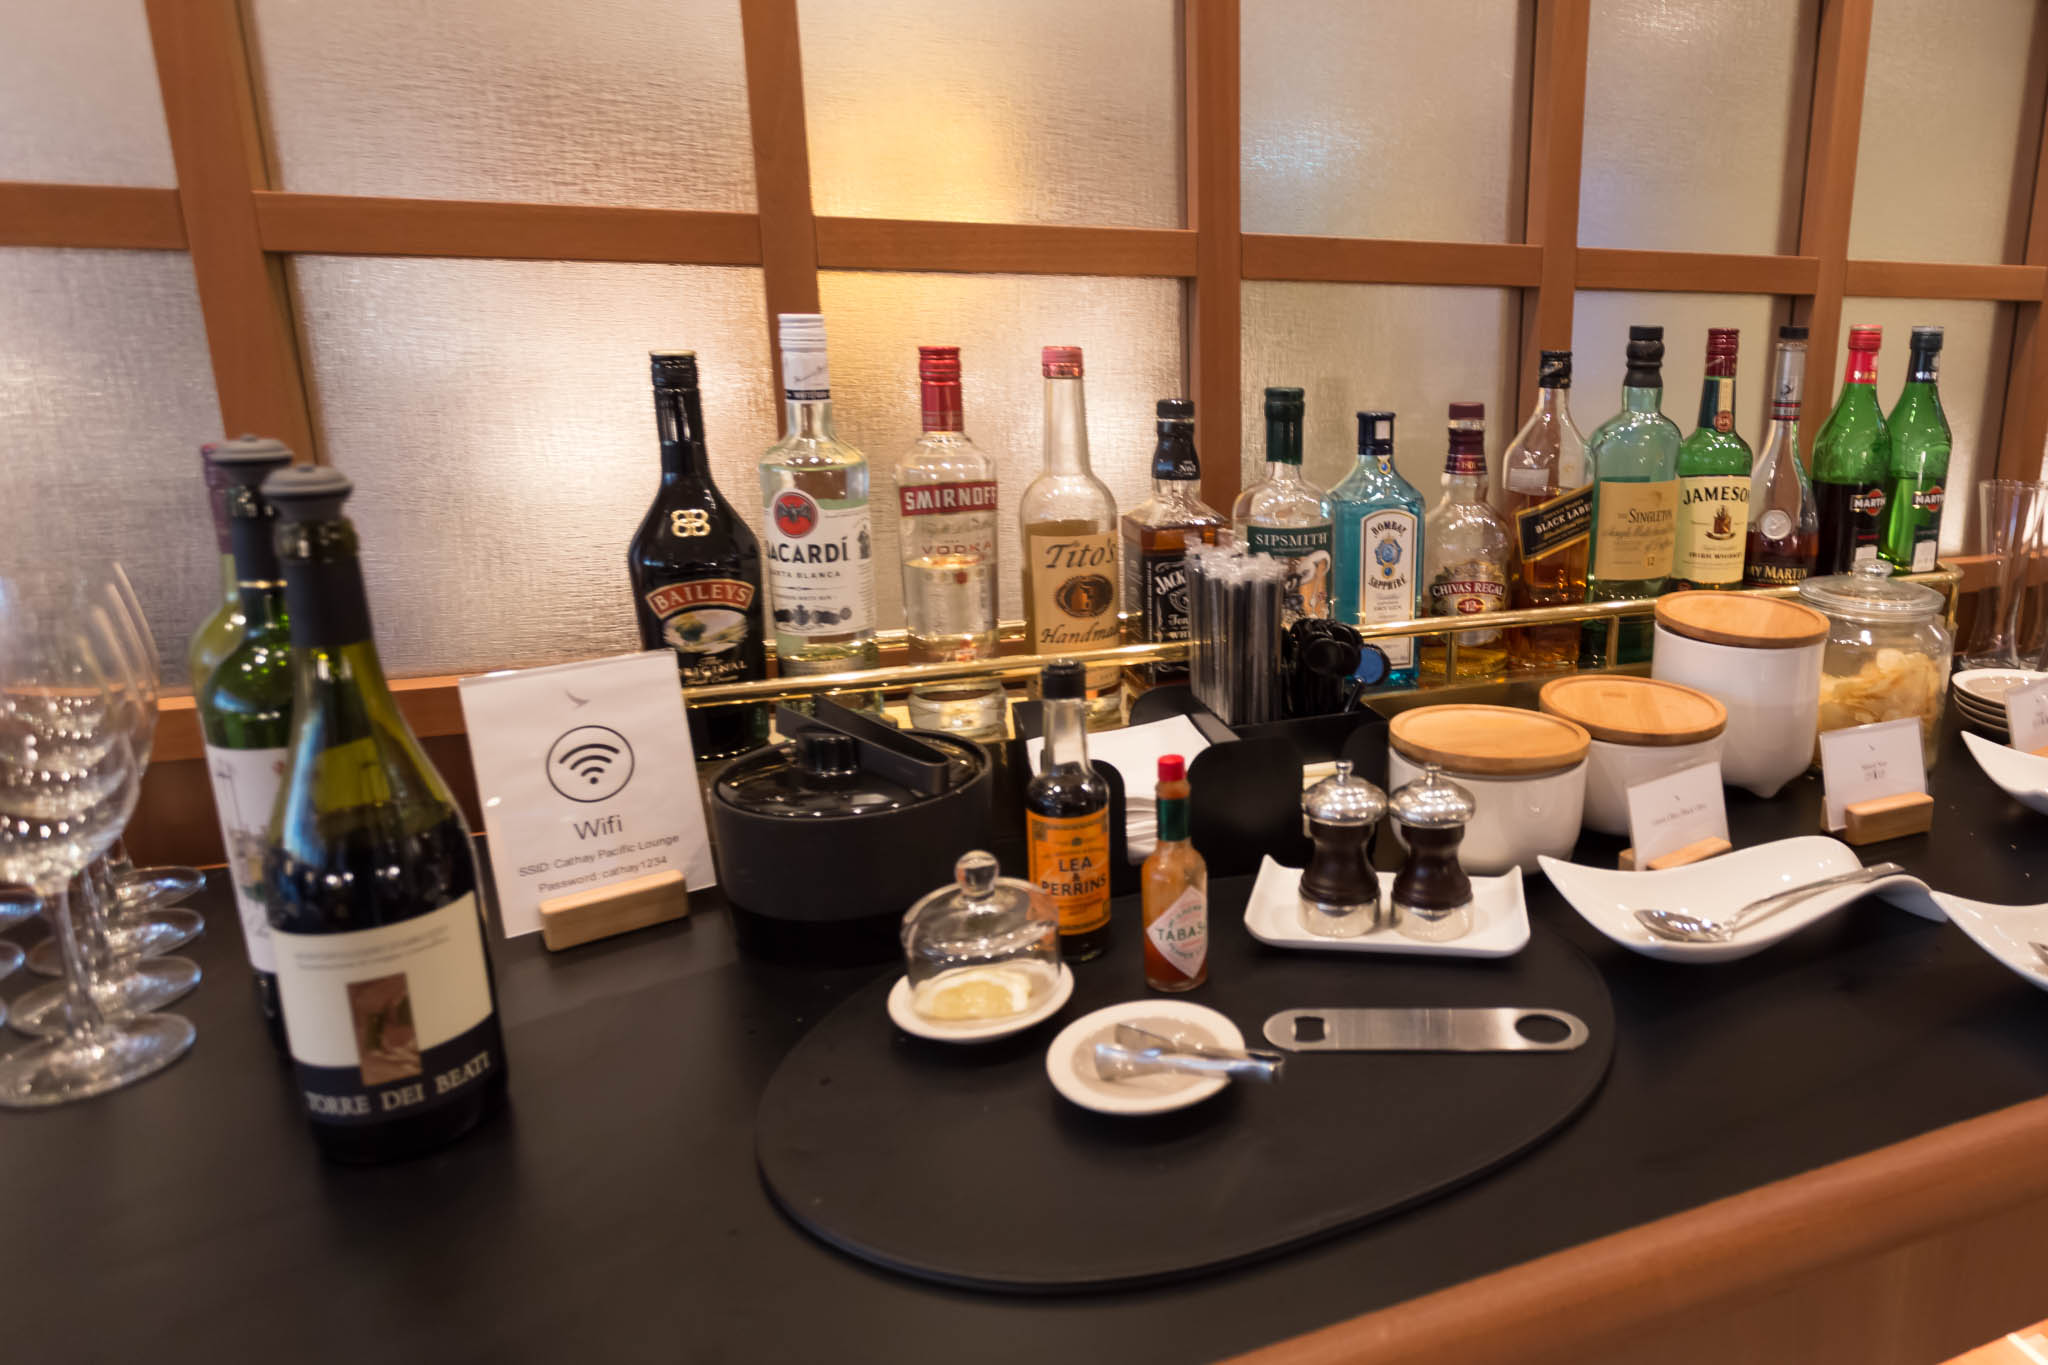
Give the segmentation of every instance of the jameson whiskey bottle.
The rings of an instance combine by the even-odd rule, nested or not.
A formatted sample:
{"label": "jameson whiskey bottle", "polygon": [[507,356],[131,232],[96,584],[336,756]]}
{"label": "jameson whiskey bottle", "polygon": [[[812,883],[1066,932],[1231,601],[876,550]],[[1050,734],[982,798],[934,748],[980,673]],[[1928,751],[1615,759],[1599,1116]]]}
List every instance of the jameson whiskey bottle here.
{"label": "jameson whiskey bottle", "polygon": [[[1394,468],[1394,413],[1385,411],[1358,412],[1358,459],[1354,470],[1330,491],[1335,544],[1334,609],[1336,620],[1361,626],[1414,619],[1421,615],[1422,558],[1425,545],[1422,496]],[[1414,637],[1377,640],[1388,661],[1387,686],[1413,686],[1417,675]]]}
{"label": "jameson whiskey bottle", "polygon": [[291,462],[292,454],[280,441],[245,435],[239,438],[210,443],[201,447],[202,468],[207,485],[221,567],[222,599],[214,613],[193,633],[187,648],[188,678],[196,696],[207,676],[238,645],[245,625],[237,571],[232,550],[230,521],[225,499],[230,476],[216,457],[225,453],[239,458],[259,452],[276,461],[271,467]]}
{"label": "jameson whiskey bottle", "polygon": [[785,433],[759,460],[778,672],[792,676],[877,667],[868,461],[861,451],[840,441],[833,432],[829,375],[823,319],[817,314],[783,314],[778,317],[786,408]]}
{"label": "jameson whiskey bottle", "polygon": [[[628,549],[628,563],[642,648],[671,649],[684,687],[758,679],[766,675],[759,541],[713,482],[707,453],[696,360],[693,352],[653,352],[650,357],[661,464],[660,486]],[[765,706],[719,706],[689,711],[692,751],[699,760],[727,757],[758,747],[768,739]]]}
{"label": "jameson whiskey bottle", "polygon": [[1681,445],[1679,459],[1680,488],[1675,559],[1670,589],[1733,588],[1742,583],[1745,537],[1750,520],[1748,502],[1754,453],[1734,429],[1735,385],[1739,329],[1709,328],[1698,428]]}
{"label": "jameson whiskey bottle", "polygon": [[[1484,404],[1475,402],[1450,403],[1443,500],[1430,512],[1425,531],[1425,610],[1432,616],[1473,617],[1503,611],[1507,598],[1510,540],[1509,524],[1487,501],[1488,481],[1484,447]],[[1503,630],[1458,631],[1457,680],[1479,680],[1503,677],[1507,661]],[[1448,651],[1442,638],[1425,637],[1419,645],[1421,675],[1440,679],[1446,676]]]}
{"label": "jameson whiskey bottle", "polygon": [[316,1142],[327,1157],[346,1162],[376,1162],[412,1155],[449,1142],[474,1127],[504,1090],[505,1063],[472,841],[451,793],[398,712],[375,649],[354,528],[341,512],[352,483],[333,468],[304,466],[273,473],[262,490],[282,518],[277,543],[285,574],[294,679],[289,762],[264,864],[271,933],[288,1044]]}
{"label": "jameson whiskey bottle", "polygon": [[1885,498],[1890,456],[1890,440],[1876,394],[1876,361],[1881,342],[1881,328],[1865,324],[1850,327],[1844,386],[1834,408],[1815,437],[1812,481],[1819,514],[1816,574],[1846,573],[1858,561],[1877,558],[1884,521]]}
{"label": "jameson whiskey bottle", "polygon": [[1267,462],[1265,475],[1240,494],[1232,508],[1232,522],[1237,540],[1252,552],[1269,554],[1289,563],[1282,608],[1282,626],[1304,617],[1327,618],[1330,614],[1330,585],[1334,544],[1332,510],[1328,497],[1301,475],[1304,392],[1298,388],[1266,388],[1265,395]]}
{"label": "jameson whiskey bottle", "polygon": [[[1649,599],[1662,594],[1674,563],[1680,432],[1661,411],[1662,327],[1630,327],[1622,410],[1597,429],[1587,445],[1594,486],[1591,561],[1587,593],[1588,601]],[[1582,637],[1582,656],[1595,665],[1644,661],[1649,657],[1650,634],[1648,622],[1624,622],[1619,635],[1619,659],[1606,659],[1607,623],[1588,622]]]}
{"label": "jameson whiskey bottle", "polygon": [[[920,346],[919,353],[923,434],[897,463],[902,583],[911,663],[962,662],[993,658],[997,649],[998,494],[995,462],[965,435],[958,346]],[[977,737],[1001,737],[1005,732],[1005,700],[1000,682],[966,680],[919,686],[910,692],[909,707],[914,725]]]}
{"label": "jameson whiskey bottle", "polygon": [[1110,893],[1109,789],[1089,761],[1086,741],[1088,696],[1086,670],[1078,660],[1058,659],[1041,670],[1040,691],[1043,700],[1045,740],[1039,773],[1029,781],[1025,798],[1030,881],[1058,914],[1061,956],[1070,963],[1098,957],[1108,946]]}
{"label": "jameson whiskey bottle", "polygon": [[[1227,521],[1198,497],[1200,466],[1194,439],[1194,405],[1188,399],[1160,399],[1156,405],[1157,437],[1152,464],[1153,495],[1122,518],[1123,594],[1131,639],[1143,643],[1187,641],[1189,630],[1185,552],[1189,543],[1214,544]],[[1128,671],[1125,680],[1133,694],[1160,683],[1184,681],[1188,675],[1185,664],[1140,665]]]}
{"label": "jameson whiskey bottle", "polygon": [[1886,422],[1890,447],[1884,527],[1880,546],[1882,556],[1902,571],[1923,572],[1935,568],[1952,439],[1937,389],[1938,365],[1944,329],[1932,325],[1912,328],[1908,374],[1899,398]]}
{"label": "jameson whiskey bottle", "polygon": [[1818,520],[1814,496],[1798,454],[1798,430],[1808,334],[1804,326],[1784,326],[1779,329],[1772,384],[1771,420],[1762,453],[1757,459],[1749,493],[1745,581],[1750,586],[1784,586],[1798,583],[1814,572]]}
{"label": "jameson whiskey bottle", "polygon": [[[1537,407],[1503,452],[1502,508],[1512,528],[1511,605],[1516,610],[1584,602],[1593,499],[1584,440],[1568,409],[1572,356],[1567,349],[1540,352]],[[1513,629],[1508,636],[1510,668],[1523,673],[1571,668],[1578,659],[1579,626],[1567,623]]]}
{"label": "jameson whiskey bottle", "polygon": [[[1079,347],[1051,346],[1042,349],[1044,388],[1044,470],[1027,486],[1020,504],[1027,631],[1034,654],[1053,654],[1071,650],[1109,648],[1119,644],[1117,510],[1112,493],[1090,469],[1083,385],[1083,357]],[[1087,720],[1092,728],[1112,728],[1121,720],[1122,694],[1119,666],[1111,662],[1086,668]]]}
{"label": "jameson whiskey bottle", "polygon": [[269,826],[287,764],[292,705],[291,648],[282,576],[274,540],[274,511],[258,490],[266,476],[292,463],[291,452],[279,442],[246,439],[210,446],[209,470],[220,474],[219,501],[228,525],[238,594],[239,641],[196,686],[195,703],[226,860],[226,870],[237,904],[260,1011],[280,1049],[284,1041],[264,879]]}

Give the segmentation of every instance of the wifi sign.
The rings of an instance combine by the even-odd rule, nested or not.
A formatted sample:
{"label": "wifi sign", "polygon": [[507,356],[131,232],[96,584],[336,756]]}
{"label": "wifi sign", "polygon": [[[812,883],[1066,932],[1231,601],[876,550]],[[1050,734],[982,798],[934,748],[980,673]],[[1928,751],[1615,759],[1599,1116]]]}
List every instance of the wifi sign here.
{"label": "wifi sign", "polygon": [[592,803],[606,800],[624,789],[634,772],[634,754],[625,737],[607,726],[585,725],[571,729],[556,740],[549,751],[546,767],[548,780],[557,792],[575,802]]}

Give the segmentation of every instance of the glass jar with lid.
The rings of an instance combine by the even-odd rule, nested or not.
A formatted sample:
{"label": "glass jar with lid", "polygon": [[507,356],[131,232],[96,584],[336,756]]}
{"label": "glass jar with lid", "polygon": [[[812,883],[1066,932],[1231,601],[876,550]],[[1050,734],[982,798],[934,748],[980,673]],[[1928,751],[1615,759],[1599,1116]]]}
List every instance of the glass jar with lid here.
{"label": "glass jar with lid", "polygon": [[901,936],[913,1009],[926,1019],[951,1023],[1000,1019],[1028,1012],[1043,1003],[1058,984],[1060,964],[1057,914],[1028,881],[1000,876],[996,857],[978,849],[962,855],[955,864],[955,883],[924,895],[903,917]]}
{"label": "glass jar with lid", "polygon": [[1824,731],[1910,717],[1920,721],[1925,762],[1931,768],[1937,759],[1939,727],[1952,657],[1952,638],[1942,619],[1944,595],[1924,585],[1892,580],[1892,566],[1881,560],[1865,560],[1847,573],[1810,578],[1801,585],[1800,598],[1826,615],[1830,624],[1822,664],[1818,729]]}

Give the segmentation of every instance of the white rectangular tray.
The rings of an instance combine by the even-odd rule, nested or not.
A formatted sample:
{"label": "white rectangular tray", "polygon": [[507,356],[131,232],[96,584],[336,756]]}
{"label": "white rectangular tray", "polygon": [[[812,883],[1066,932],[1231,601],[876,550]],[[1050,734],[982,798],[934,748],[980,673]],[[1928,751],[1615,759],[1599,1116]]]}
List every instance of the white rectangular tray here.
{"label": "white rectangular tray", "polygon": [[[1515,955],[1529,942],[1530,926],[1519,867],[1502,876],[1471,877],[1474,898],[1472,931],[1455,941],[1432,943],[1409,938],[1395,929],[1381,929],[1351,939],[1317,936],[1300,927],[1297,911],[1301,870],[1285,867],[1269,857],[1264,858],[1245,913],[1245,925],[1254,937],[1273,946],[1341,952],[1495,958]],[[1379,871],[1382,899],[1390,898],[1395,873]]]}

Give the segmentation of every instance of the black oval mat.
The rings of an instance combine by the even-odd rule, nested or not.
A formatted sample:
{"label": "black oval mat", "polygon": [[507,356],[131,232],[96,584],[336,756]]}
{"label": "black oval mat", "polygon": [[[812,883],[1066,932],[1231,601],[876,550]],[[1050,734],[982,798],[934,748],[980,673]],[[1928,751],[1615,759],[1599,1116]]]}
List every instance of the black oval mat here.
{"label": "black oval mat", "polygon": [[1253,941],[1241,923],[1250,877],[1212,884],[1212,980],[1186,997],[1227,1014],[1257,1047],[1267,1015],[1287,1007],[1544,1005],[1578,1014],[1592,1039],[1573,1053],[1463,1054],[1288,1053],[1286,1077],[1271,1087],[1239,1083],[1188,1111],[1146,1118],[1114,1118],[1079,1109],[1058,1095],[1044,1072],[1044,1049],[1066,1023],[1095,1008],[1144,995],[1135,901],[1119,900],[1112,911],[1121,936],[1104,958],[1077,966],[1075,995],[1057,1016],[1014,1038],[976,1046],[941,1044],[904,1035],[886,1016],[887,977],[856,994],[817,1024],[787,1056],[765,1090],[756,1123],[758,1160],[768,1189],[791,1218],[830,1244],[863,1259],[935,1282],[1024,1292],[1113,1287],[1180,1277],[1260,1257],[1382,1217],[1482,1175],[1556,1131],[1596,1092],[1612,1055],[1613,1011],[1606,987],[1587,958],[1539,923],[1523,952],[1506,960],[1386,957],[1275,950]]}

